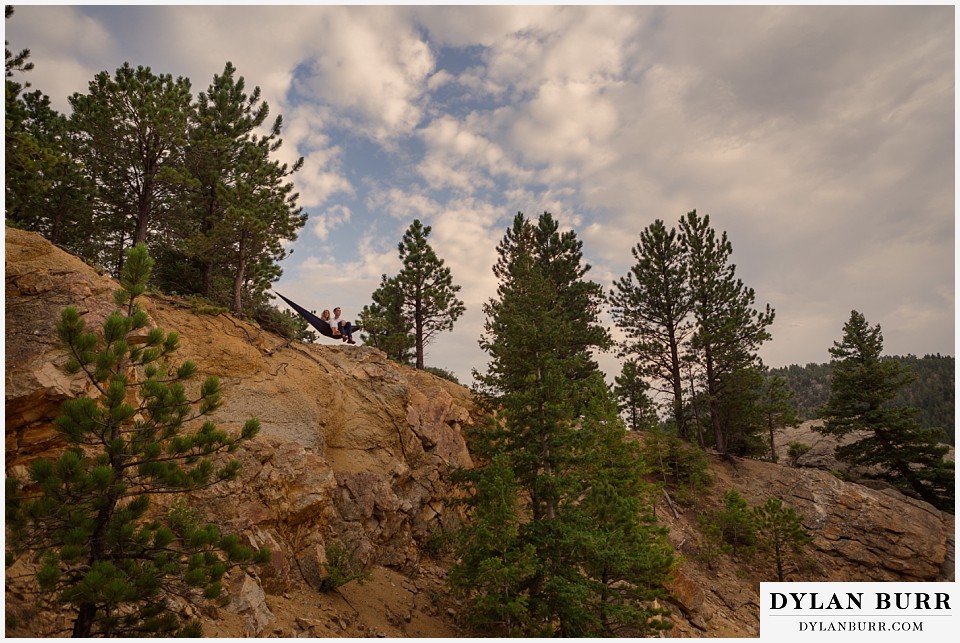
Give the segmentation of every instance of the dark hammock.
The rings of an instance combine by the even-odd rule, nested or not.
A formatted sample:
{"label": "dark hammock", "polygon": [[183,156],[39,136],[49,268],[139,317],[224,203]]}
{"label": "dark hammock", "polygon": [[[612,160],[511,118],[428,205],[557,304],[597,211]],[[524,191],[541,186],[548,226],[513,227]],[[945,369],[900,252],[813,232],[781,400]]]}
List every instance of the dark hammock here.
{"label": "dark hammock", "polygon": [[302,307],[279,293],[274,292],[289,305],[311,325],[323,335],[330,338],[335,338],[330,325],[318,316]]}

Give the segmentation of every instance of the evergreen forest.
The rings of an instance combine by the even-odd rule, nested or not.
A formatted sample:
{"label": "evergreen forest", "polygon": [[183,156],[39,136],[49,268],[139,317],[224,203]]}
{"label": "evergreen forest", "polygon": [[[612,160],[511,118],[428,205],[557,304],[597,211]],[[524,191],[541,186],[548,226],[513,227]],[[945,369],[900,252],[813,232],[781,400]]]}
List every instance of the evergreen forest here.
{"label": "evergreen forest", "polygon": [[[924,427],[944,429],[950,445],[955,445],[955,357],[937,354],[920,357],[913,355],[884,357],[908,367],[915,374],[916,379],[899,390],[891,402],[894,407],[915,407],[919,409],[918,420]],[[832,367],[830,363],[810,363],[804,366],[796,365],[770,369],[770,373],[782,377],[795,395],[794,401],[799,417],[804,420],[818,419],[818,409],[826,403],[829,395]]]}
{"label": "evergreen forest", "polygon": [[[70,95],[71,114],[61,114],[52,107],[50,98],[26,81],[33,67],[28,49],[15,53],[5,50],[5,224],[40,233],[50,241],[118,279],[128,250],[139,242],[147,244],[156,263],[149,287],[161,292],[197,298],[203,305],[223,308],[290,337],[309,338],[303,322],[269,304],[268,287],[283,274],[279,264],[289,253],[285,245],[294,240],[307,220],[291,178],[303,165],[302,157],[289,165],[277,159],[282,143],[283,116],[273,116],[258,87],[249,88],[242,74],[228,61],[207,87],[195,93],[190,79],[156,72],[149,67],[124,64],[112,73],[103,70],[88,82],[88,92]],[[6,19],[12,18],[14,8],[7,6]]]}

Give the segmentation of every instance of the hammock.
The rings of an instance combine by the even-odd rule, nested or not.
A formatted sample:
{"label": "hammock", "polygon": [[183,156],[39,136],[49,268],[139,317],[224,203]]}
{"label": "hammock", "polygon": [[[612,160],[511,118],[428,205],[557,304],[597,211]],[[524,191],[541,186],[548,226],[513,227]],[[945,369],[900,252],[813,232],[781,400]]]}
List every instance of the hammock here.
{"label": "hammock", "polygon": [[335,338],[329,323],[279,293],[275,292],[278,296],[288,304],[312,326],[323,335],[330,338]]}

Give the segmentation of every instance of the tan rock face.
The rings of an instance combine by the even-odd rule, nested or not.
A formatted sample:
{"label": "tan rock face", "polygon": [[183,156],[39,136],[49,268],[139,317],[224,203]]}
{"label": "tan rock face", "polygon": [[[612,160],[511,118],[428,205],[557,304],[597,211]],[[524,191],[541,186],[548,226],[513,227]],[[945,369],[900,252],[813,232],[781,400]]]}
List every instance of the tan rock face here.
{"label": "tan rock face", "polygon": [[19,459],[32,457],[56,447],[55,435],[50,424],[63,400],[84,393],[87,384],[82,378],[65,376],[61,368],[68,358],[56,348],[56,325],[61,309],[71,305],[86,313],[88,324],[99,326],[109,313],[101,302],[110,298],[116,286],[111,280],[102,277],[81,261],[58,250],[38,235],[6,229],[5,340],[6,369],[5,384],[6,412],[5,418],[6,460],[8,467]]}
{"label": "tan rock face", "polygon": [[877,490],[842,480],[823,470],[788,467],[761,461],[736,459],[734,463],[713,455],[709,467],[715,483],[703,494],[696,507],[682,508],[678,518],[665,506],[657,506],[657,516],[670,527],[670,540],[685,559],[669,588],[673,593],[674,628],[670,636],[750,637],[759,636],[759,582],[778,580],[770,558],[762,555],[736,559],[723,555],[710,566],[697,561],[703,537],[697,525],[697,515],[721,508],[725,491],[734,489],[752,506],[762,505],[768,498],[778,498],[802,516],[803,525],[813,540],[802,556],[788,562],[786,580],[816,582],[952,581],[955,577],[955,517],[892,490]]}
{"label": "tan rock face", "polygon": [[951,580],[953,574],[954,518],[923,502],[907,497],[895,491],[882,491],[843,481],[824,471],[783,467],[763,462],[744,460],[738,462],[736,485],[750,504],[759,504],[771,497],[778,498],[802,515],[804,526],[813,537],[813,548],[821,554],[820,565],[823,576],[814,580],[847,581],[936,581]]}
{"label": "tan rock face", "polygon": [[[170,297],[144,297],[140,303],[158,327],[179,333],[181,344],[176,361],[194,360],[201,370],[196,385],[209,373],[221,377],[225,402],[212,418],[220,428],[236,432],[250,416],[261,420],[262,434],[234,454],[243,463],[241,478],[194,495],[193,503],[205,509],[208,519],[273,551],[273,562],[261,571],[260,581],[267,590],[277,592],[298,582],[318,582],[326,545],[345,542],[362,560],[404,568],[415,567],[420,557],[418,544],[441,524],[449,491],[448,474],[451,467],[472,467],[461,428],[473,422],[475,412],[469,391],[445,380],[391,363],[381,352],[362,346],[324,346],[289,342],[229,315],[197,315]],[[55,325],[64,306],[78,306],[89,328],[97,330],[115,307],[111,298],[118,285],[35,234],[6,229],[6,449],[8,470],[22,473],[25,462],[60,448],[52,423],[62,401],[87,392],[82,378],[65,376],[61,368],[66,358],[55,337]],[[259,631],[264,612],[255,610]]]}

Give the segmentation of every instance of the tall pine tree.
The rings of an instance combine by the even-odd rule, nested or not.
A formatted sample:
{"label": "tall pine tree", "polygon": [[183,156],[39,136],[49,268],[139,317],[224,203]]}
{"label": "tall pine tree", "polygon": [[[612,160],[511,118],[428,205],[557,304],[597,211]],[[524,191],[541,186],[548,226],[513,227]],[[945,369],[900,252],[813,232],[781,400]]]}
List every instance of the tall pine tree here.
{"label": "tall pine tree", "polygon": [[736,277],[736,266],[730,260],[733,250],[725,231],[718,238],[710,223],[709,216],[700,217],[695,210],[690,212],[680,221],[681,239],[687,251],[690,287],[697,328],[692,337],[691,346],[703,371],[714,445],[719,452],[727,453],[728,427],[724,425],[721,410],[722,399],[727,393],[724,389],[724,383],[740,380],[734,374],[738,371],[759,365],[758,349],[770,336],[767,327],[773,322],[774,312],[768,305],[763,312],[755,309],[755,292]]}
{"label": "tall pine tree", "polygon": [[871,327],[862,314],[854,310],[843,328],[843,337],[830,348],[833,368],[828,402],[819,411],[825,421],[819,432],[841,438],[855,431],[866,431],[867,435],[852,443],[837,447],[835,456],[841,461],[855,465],[879,467],[879,477],[941,509],[953,512],[955,502],[954,463],[943,459],[949,448],[941,442],[946,438],[942,430],[924,428],[916,420],[917,408],[890,405],[900,389],[912,382],[913,376],[910,370],[895,360],[881,358],[883,338],[879,324]]}
{"label": "tall pine tree", "polygon": [[307,216],[297,204],[300,195],[293,191],[293,183],[285,180],[303,166],[302,156],[291,167],[272,159],[269,155],[283,144],[279,136],[282,122],[279,116],[268,135],[254,138],[243,146],[236,163],[230,168],[228,182],[231,188],[223,218],[217,222],[221,229],[215,234],[226,241],[229,252],[225,257],[232,270],[232,286],[231,309],[240,315],[244,308],[244,299],[260,302],[266,299],[266,292],[281,273],[278,262],[288,255],[281,241],[296,239],[300,228],[305,225]]}
{"label": "tall pine tree", "polygon": [[439,332],[451,330],[455,321],[462,315],[465,309],[462,301],[457,298],[460,286],[453,283],[451,273],[426,240],[432,230],[416,219],[407,230],[398,246],[399,256],[402,262],[402,269],[394,279],[395,286],[402,295],[402,311],[412,329],[414,341],[415,365],[419,370],[424,368],[424,348]]}
{"label": "tall pine tree", "polygon": [[282,118],[277,115],[265,136],[255,134],[266,122],[270,108],[261,98],[260,88],[256,86],[248,96],[244,77],[236,75],[236,68],[228,61],[222,73],[214,76],[212,84],[197,97],[186,157],[189,187],[184,229],[191,232],[183,245],[185,252],[199,267],[199,289],[205,296],[228,305],[239,315],[257,309],[266,302],[266,290],[281,273],[278,263],[288,254],[281,242],[295,240],[306,219],[288,178],[302,167],[302,157],[289,167],[270,157],[282,144],[280,137]]}
{"label": "tall pine tree", "polygon": [[654,381],[658,391],[669,395],[672,402],[672,413],[680,437],[689,439],[686,416],[684,412],[683,375],[682,369],[685,344],[692,330],[690,315],[692,302],[688,280],[687,255],[675,230],[668,231],[660,219],[642,230],[639,243],[631,250],[636,263],[625,277],[618,279],[611,294],[612,312],[615,322],[626,334],[627,338],[622,347],[621,354],[636,361],[645,376]]}
{"label": "tall pine tree", "polygon": [[[85,258],[90,258],[89,241],[98,236],[91,228],[91,186],[72,154],[75,138],[68,126],[67,118],[52,108],[49,97],[39,91],[25,92],[30,85],[13,80],[15,74],[30,71],[34,66],[29,60],[29,50],[25,49],[15,54],[6,49],[5,112],[5,214],[7,221],[19,227],[38,232],[55,244],[60,245]],[[6,6],[6,19],[14,15],[13,7]]]}
{"label": "tall pine tree", "polygon": [[174,207],[173,195],[179,193],[184,149],[191,99],[189,79],[154,74],[149,67],[139,66],[135,69],[126,63],[112,77],[104,70],[90,82],[88,94],[76,93],[68,99],[72,108],[71,124],[80,135],[78,157],[97,186],[98,201],[97,214],[103,221],[104,243],[102,264],[114,266],[114,274],[119,275],[125,250],[135,244],[148,241],[150,234],[171,232],[166,220]]}
{"label": "tall pine tree", "polygon": [[184,250],[189,257],[198,264],[200,274],[194,287],[207,298],[214,295],[215,272],[224,266],[232,238],[222,224],[233,193],[236,187],[231,181],[232,168],[240,162],[244,146],[250,144],[255,131],[264,124],[269,113],[269,104],[260,100],[260,90],[257,86],[250,95],[246,94],[244,77],[236,78],[236,68],[228,61],[221,74],[216,74],[207,90],[199,93],[195,102],[185,158],[189,187],[183,213]]}
{"label": "tall pine tree", "polygon": [[[509,604],[511,629],[496,633],[577,636],[625,631],[648,632],[661,626],[660,612],[651,606],[673,561],[663,531],[654,524],[649,489],[643,484],[636,452],[626,443],[624,426],[591,352],[610,348],[611,339],[598,320],[604,294],[599,284],[583,279],[590,267],[582,262],[581,245],[573,232],[563,232],[548,212],[534,224],[519,213],[498,247],[499,259],[494,269],[499,282],[497,298],[484,305],[487,320],[481,346],[491,357],[485,374],[474,374],[492,422],[473,439],[479,456],[496,465],[497,480],[510,481],[510,487],[483,484],[495,470],[483,466],[471,472],[473,517],[465,527],[461,563],[453,575],[461,591],[469,594],[473,608],[485,605],[496,611]],[[513,530],[501,533],[495,548],[477,530],[489,530],[491,506],[511,511]],[[523,502],[505,506],[501,492],[517,489]],[[492,589],[488,584],[492,571],[506,581]],[[489,599],[496,588],[496,604]]]}

